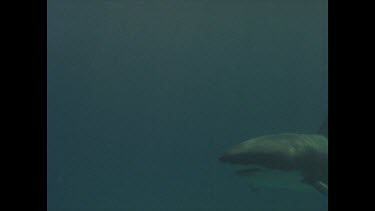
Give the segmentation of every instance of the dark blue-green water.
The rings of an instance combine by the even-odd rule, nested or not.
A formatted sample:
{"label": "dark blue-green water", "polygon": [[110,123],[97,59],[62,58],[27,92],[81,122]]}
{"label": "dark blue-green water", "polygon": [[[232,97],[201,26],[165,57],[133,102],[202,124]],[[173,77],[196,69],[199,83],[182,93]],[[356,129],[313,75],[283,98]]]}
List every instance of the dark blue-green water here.
{"label": "dark blue-green water", "polygon": [[234,174],[233,169],[217,160],[220,154],[232,145],[256,136],[282,132],[316,132],[327,115],[328,98],[327,41],[327,0],[236,0],[232,1],[216,0],[160,0],[156,1],[134,0],[48,0],[48,211],[261,211],[316,211],[327,210],[327,198],[318,193],[305,193],[270,190],[252,191],[241,178]]}

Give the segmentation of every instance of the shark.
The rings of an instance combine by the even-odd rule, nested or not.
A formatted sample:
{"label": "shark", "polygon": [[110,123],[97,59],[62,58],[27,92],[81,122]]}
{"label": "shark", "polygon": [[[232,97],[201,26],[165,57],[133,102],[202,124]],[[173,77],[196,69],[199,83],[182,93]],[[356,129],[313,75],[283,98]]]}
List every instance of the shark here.
{"label": "shark", "polygon": [[328,117],[321,126],[318,132],[310,134],[298,133],[283,133],[260,136],[242,142],[233,146],[223,153],[218,159],[222,162],[231,164],[237,167],[236,173],[247,178],[251,187],[259,188],[264,187],[293,190],[298,191],[316,191],[327,196],[328,192]]}

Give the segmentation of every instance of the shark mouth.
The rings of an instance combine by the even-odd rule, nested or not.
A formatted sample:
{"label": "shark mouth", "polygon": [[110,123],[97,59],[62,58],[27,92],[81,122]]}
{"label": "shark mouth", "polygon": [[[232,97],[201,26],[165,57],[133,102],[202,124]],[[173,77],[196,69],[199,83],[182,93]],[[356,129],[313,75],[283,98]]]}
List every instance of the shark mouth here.
{"label": "shark mouth", "polygon": [[234,164],[233,166],[236,174],[240,176],[249,176],[258,174],[263,173],[270,171],[271,170],[267,168],[262,166],[251,164]]}
{"label": "shark mouth", "polygon": [[245,168],[241,169],[235,171],[235,173],[241,176],[244,176],[254,174],[258,172],[258,173],[263,170],[264,170],[264,169],[257,167],[253,167],[249,168]]}

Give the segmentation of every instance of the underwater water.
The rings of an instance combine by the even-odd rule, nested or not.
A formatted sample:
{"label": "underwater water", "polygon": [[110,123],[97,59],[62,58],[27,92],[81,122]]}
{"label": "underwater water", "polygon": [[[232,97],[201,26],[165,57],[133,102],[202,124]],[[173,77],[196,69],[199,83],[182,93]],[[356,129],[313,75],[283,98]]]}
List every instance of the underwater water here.
{"label": "underwater water", "polygon": [[285,132],[315,133],[327,115],[328,99],[327,0],[237,0],[233,1],[215,0],[161,0],[155,1],[133,0],[48,0],[48,127],[47,152],[48,211],[151,211],[258,211],[282,210],[327,211],[328,198],[316,192],[305,193],[281,190],[262,189],[255,191],[226,164],[219,162],[218,158],[228,147],[255,136]]}

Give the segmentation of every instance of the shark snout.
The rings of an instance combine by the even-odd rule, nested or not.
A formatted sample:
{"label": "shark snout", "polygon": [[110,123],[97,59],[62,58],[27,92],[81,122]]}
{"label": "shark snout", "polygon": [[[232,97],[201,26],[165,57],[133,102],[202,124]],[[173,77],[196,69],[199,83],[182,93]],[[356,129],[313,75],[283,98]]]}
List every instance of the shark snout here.
{"label": "shark snout", "polygon": [[246,144],[240,144],[233,147],[224,153],[219,157],[219,161],[226,163],[247,165],[252,164],[266,166],[282,166],[284,162],[287,163],[291,158],[288,152],[289,152],[288,147],[282,147],[277,143],[270,143],[264,144],[264,142],[256,142],[243,142]]}

